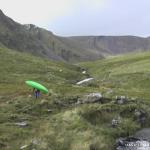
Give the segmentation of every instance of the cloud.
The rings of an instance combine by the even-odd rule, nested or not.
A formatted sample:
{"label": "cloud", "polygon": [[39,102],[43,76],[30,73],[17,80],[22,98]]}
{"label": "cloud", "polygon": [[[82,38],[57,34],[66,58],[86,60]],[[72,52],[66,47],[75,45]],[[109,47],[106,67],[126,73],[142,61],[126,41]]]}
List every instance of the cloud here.
{"label": "cloud", "polygon": [[107,5],[106,4],[109,4],[107,2],[109,1],[107,0],[87,0],[89,1],[85,0],[80,0],[83,1],[85,5],[83,6],[87,5],[88,8],[93,9],[93,10],[98,9],[98,10],[103,8]]}
{"label": "cloud", "polygon": [[149,26],[150,22],[149,12],[150,0],[138,0],[140,1],[134,0],[0,0],[0,7],[5,14],[20,23],[31,23],[50,30],[59,35],[64,35],[68,36],[69,35],[99,35],[103,34],[104,35],[122,35],[126,34],[137,35],[141,35],[145,36],[150,34],[150,30]]}
{"label": "cloud", "polygon": [[74,0],[0,0],[0,3],[2,11],[15,20],[22,23],[28,23],[41,24],[45,24],[49,21],[51,21],[56,18],[66,14],[67,13],[69,13],[70,9],[73,5]]}
{"label": "cloud", "polygon": [[11,17],[15,20],[21,23],[33,23],[38,25],[39,24],[47,24],[47,23],[52,21],[58,17],[60,17],[68,14],[73,11],[75,11],[79,8],[88,9],[94,9],[92,10],[99,9],[106,0],[0,0],[0,4],[1,8],[7,15]]}

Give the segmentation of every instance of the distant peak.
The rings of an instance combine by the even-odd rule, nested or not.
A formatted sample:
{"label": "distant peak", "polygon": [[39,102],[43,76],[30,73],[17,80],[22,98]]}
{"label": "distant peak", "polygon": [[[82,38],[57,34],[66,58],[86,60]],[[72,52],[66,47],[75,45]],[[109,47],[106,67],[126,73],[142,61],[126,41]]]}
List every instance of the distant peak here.
{"label": "distant peak", "polygon": [[0,15],[4,15],[3,11],[0,9]]}
{"label": "distant peak", "polygon": [[0,8],[0,16],[1,22],[3,19],[3,21],[7,18],[8,18],[3,12]]}
{"label": "distant peak", "polygon": [[0,9],[0,19],[4,19],[4,20],[9,18],[9,19],[13,20],[12,19],[6,16],[4,12]]}

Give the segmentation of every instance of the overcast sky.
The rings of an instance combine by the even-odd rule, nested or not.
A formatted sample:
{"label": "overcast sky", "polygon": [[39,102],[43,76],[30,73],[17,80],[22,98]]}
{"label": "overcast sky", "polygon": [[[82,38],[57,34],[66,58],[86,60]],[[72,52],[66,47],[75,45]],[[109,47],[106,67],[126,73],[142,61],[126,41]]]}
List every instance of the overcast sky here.
{"label": "overcast sky", "polygon": [[0,9],[8,16],[14,19],[14,20],[23,24],[30,23],[34,24],[38,26],[43,27],[49,30],[58,35],[62,36],[85,35],[131,35],[146,36],[150,36],[150,0],[0,0]]}

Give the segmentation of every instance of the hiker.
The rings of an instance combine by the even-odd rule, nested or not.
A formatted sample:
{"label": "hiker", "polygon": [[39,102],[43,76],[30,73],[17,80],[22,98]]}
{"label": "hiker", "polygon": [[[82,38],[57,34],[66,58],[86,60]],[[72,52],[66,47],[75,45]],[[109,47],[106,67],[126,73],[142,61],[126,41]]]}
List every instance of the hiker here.
{"label": "hiker", "polygon": [[33,90],[35,95],[36,99],[40,96],[40,90],[34,88]]}

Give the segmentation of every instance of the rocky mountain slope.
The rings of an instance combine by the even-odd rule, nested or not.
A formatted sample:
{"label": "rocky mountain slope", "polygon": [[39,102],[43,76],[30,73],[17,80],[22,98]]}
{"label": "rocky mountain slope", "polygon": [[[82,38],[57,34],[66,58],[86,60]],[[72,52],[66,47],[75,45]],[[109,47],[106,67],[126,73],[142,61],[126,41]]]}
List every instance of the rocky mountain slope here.
{"label": "rocky mountain slope", "polygon": [[43,29],[31,24],[25,25],[20,24],[14,21],[10,18],[5,15],[1,10],[0,12],[0,44],[6,46],[6,47],[20,51],[32,53],[34,55],[50,58],[50,59],[63,61],[72,62],[84,61],[95,60],[103,57],[109,55],[113,55],[125,53],[133,51],[145,51],[150,49],[150,38],[144,38],[132,36],[115,36],[117,37],[109,36],[90,36],[68,37],[62,37],[54,35],[53,33],[47,30]]}
{"label": "rocky mountain slope", "polygon": [[75,43],[80,43],[82,46],[83,47],[89,50],[93,50],[100,52],[105,55],[105,54],[109,55],[113,54],[112,55],[122,54],[135,51],[145,51],[150,49],[150,38],[145,38],[133,36],[84,36],[82,37],[72,37],[70,38],[77,42]]}
{"label": "rocky mountain slope", "polygon": [[36,55],[49,58],[54,60],[69,61],[77,61],[95,59],[101,57],[101,55],[98,56],[91,52],[87,52],[81,49],[77,46],[72,46],[68,45],[62,41],[61,41],[60,37],[56,36],[51,32],[41,28],[37,27],[36,26],[31,24],[27,25],[22,25],[18,23],[17,23],[10,18],[4,15],[2,11],[0,11],[0,43],[1,43],[7,47],[13,49],[15,49],[19,51],[28,52],[33,54]]}

